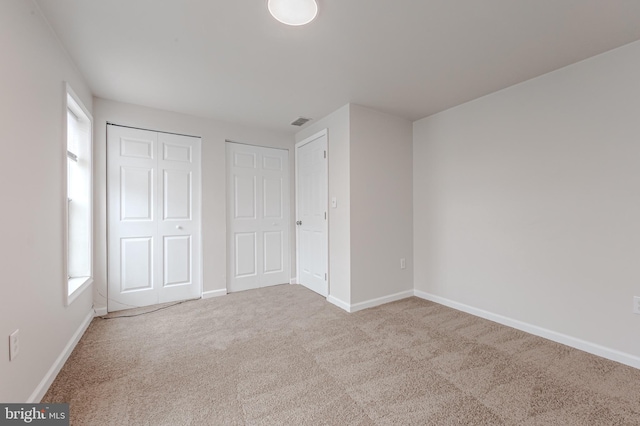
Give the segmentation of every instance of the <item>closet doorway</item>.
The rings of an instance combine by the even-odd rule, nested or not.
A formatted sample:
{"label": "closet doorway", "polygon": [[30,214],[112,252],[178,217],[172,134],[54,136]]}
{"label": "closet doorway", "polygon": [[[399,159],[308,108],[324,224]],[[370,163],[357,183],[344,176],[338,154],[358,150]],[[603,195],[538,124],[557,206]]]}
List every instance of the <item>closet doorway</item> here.
{"label": "closet doorway", "polygon": [[108,311],[112,311],[201,297],[201,189],[200,166],[201,139],[199,138],[108,124],[107,131]]}
{"label": "closet doorway", "polygon": [[233,292],[281,284],[290,283],[290,201],[289,154],[288,150],[263,147],[226,141],[227,190],[227,203],[228,291]]}

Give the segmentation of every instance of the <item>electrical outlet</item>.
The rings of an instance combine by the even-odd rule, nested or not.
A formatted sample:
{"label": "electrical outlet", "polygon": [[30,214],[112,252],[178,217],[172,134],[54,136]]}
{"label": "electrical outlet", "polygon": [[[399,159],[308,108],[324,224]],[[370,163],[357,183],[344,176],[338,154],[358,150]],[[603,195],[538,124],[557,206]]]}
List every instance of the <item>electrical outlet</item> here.
{"label": "electrical outlet", "polygon": [[16,329],[14,332],[9,335],[9,357],[10,361],[14,360],[17,356],[19,351],[19,329]]}
{"label": "electrical outlet", "polygon": [[633,313],[636,314],[640,314],[640,297],[638,296],[634,296],[633,301],[634,301],[633,308]]}
{"label": "electrical outlet", "polygon": [[400,261],[400,267],[401,269],[405,269],[406,267],[406,262],[405,258],[401,258]]}

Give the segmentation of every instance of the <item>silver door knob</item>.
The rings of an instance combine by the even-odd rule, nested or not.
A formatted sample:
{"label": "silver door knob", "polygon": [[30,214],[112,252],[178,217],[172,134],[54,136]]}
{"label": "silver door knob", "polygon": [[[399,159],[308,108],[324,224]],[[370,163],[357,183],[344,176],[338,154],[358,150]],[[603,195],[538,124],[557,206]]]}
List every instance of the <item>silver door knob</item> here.
{"label": "silver door knob", "polygon": [[300,226],[301,224],[302,226],[302,221],[296,221],[296,225]]}

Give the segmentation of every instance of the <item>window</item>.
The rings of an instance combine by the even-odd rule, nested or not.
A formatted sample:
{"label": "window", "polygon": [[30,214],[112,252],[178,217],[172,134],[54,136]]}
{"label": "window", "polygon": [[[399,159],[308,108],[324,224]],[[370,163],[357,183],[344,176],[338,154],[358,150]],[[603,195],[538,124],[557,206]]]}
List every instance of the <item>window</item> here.
{"label": "window", "polygon": [[92,225],[92,117],[71,88],[67,84],[66,111],[66,155],[67,171],[66,176],[67,214],[66,264],[67,304],[71,303],[83,289],[88,287],[92,281],[92,246],[93,238]]}

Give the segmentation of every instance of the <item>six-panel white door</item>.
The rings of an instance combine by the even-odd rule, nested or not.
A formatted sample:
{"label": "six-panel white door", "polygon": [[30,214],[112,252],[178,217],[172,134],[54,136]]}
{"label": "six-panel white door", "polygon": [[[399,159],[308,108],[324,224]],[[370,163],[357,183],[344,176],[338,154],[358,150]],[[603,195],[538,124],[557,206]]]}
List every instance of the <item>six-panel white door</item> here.
{"label": "six-panel white door", "polygon": [[167,302],[201,297],[200,232],[200,138],[191,137],[109,125],[107,129],[108,262],[108,310],[112,311]]}
{"label": "six-panel white door", "polygon": [[297,260],[298,282],[325,297],[328,295],[328,237],[327,206],[328,194],[327,132],[323,131],[296,144],[296,168]]}
{"label": "six-panel white door", "polygon": [[290,271],[289,215],[290,207],[289,180],[289,158],[287,150],[268,148],[227,142],[226,149],[227,160],[228,252],[228,291],[232,292],[280,284],[289,283]]}

